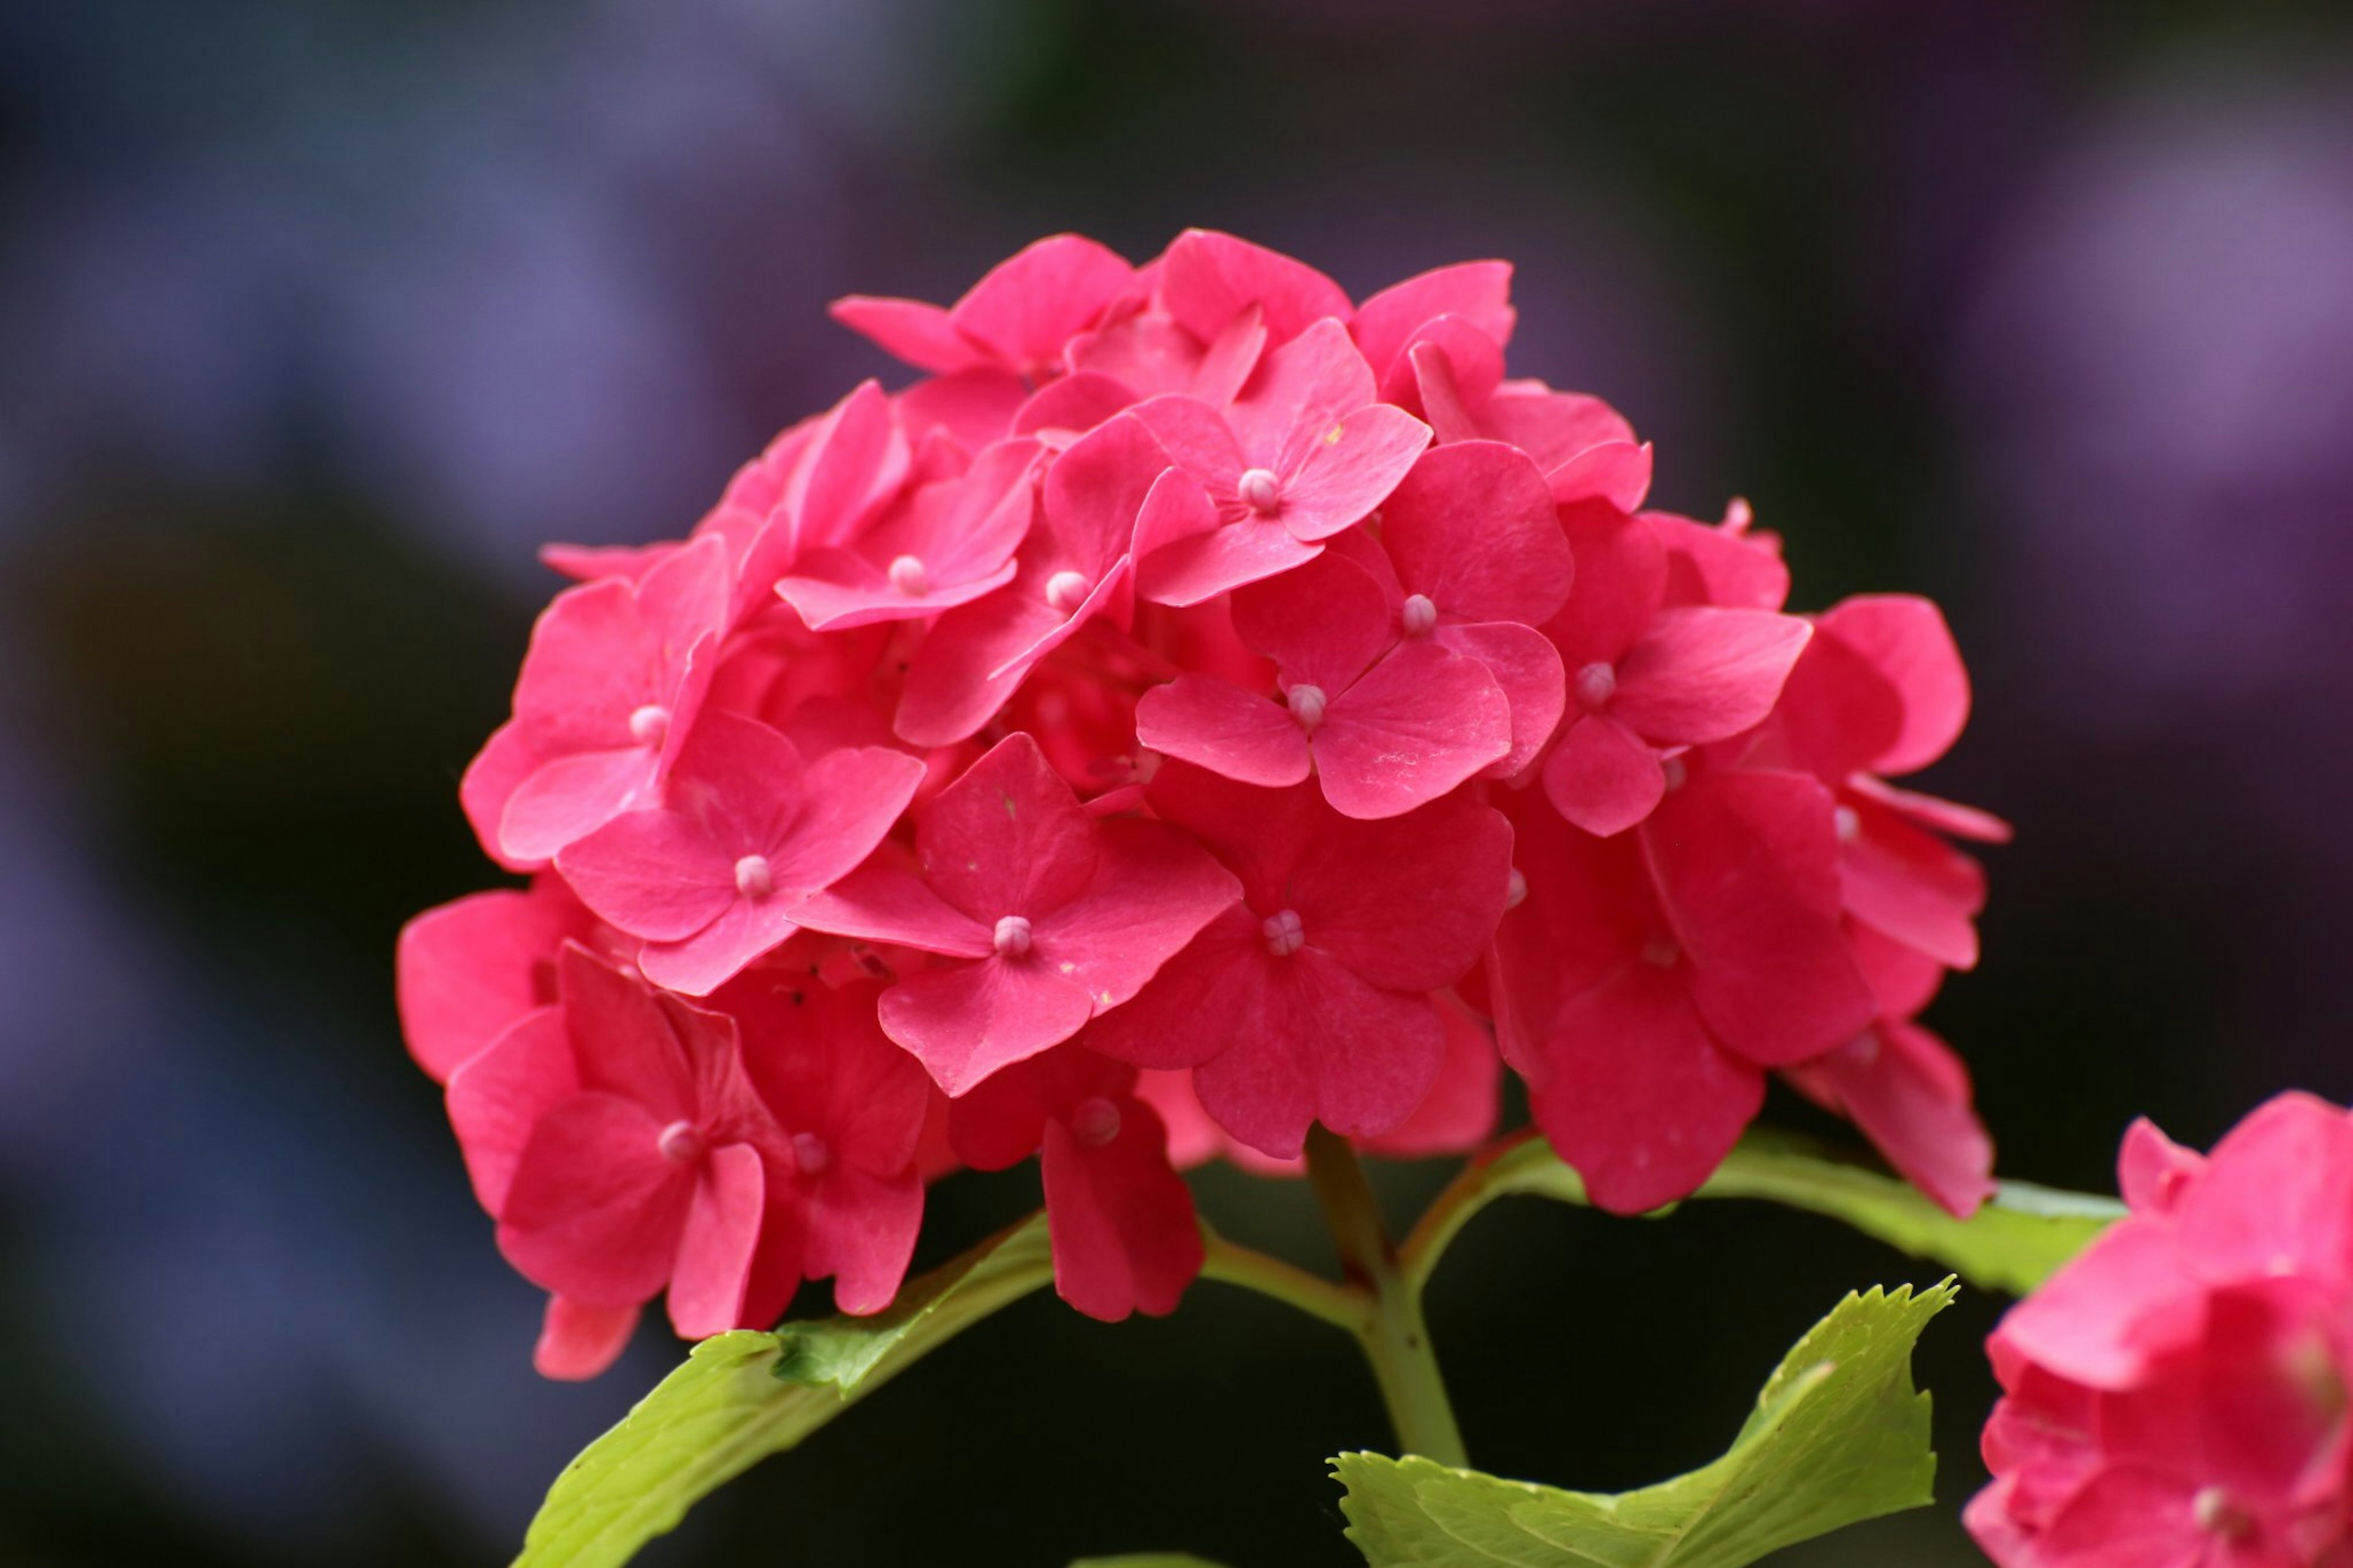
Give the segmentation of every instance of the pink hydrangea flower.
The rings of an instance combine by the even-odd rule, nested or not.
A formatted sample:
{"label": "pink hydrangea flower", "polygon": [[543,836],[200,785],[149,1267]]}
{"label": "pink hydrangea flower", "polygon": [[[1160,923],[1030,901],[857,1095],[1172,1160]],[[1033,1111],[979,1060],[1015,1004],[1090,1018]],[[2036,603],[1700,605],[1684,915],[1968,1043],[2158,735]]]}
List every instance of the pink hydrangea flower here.
{"label": "pink hydrangea flower", "polygon": [[2172,1145],[2144,1121],[2128,1133],[2120,1169],[2130,1213],[2003,1320],[1989,1346],[2005,1394],[1985,1432],[1984,1455],[1994,1479],[1965,1512],[1971,1534],[2002,1568],[2102,1568],[2128,1563],[2185,1568],[2319,1568],[2353,1553],[2353,1122],[2341,1110],[2304,1095],[2285,1095],[2255,1110],[2204,1159]]}

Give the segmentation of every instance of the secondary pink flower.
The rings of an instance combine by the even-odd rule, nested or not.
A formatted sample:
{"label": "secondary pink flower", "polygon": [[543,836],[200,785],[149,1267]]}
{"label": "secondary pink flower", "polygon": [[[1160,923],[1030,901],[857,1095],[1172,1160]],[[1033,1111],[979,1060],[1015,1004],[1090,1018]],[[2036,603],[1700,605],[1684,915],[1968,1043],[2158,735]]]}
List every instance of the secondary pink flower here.
{"label": "secondary pink flower", "polygon": [[942,616],[917,654],[895,717],[897,731],[913,745],[944,746],[964,740],[982,726],[1036,665],[1098,615],[1125,626],[1133,608],[1132,564],[1140,540],[1189,526],[1196,510],[1207,508],[1196,486],[1171,471],[1170,458],[1150,433],[1131,416],[1110,421],[1067,448],[1048,470],[1042,492],[1042,524],[1020,549],[1015,575],[1002,588]]}
{"label": "secondary pink flower", "polygon": [[657,993],[575,947],[565,949],[558,1019],[569,1057],[550,1051],[543,1061],[547,1079],[560,1082],[567,1068],[576,1089],[547,1106],[523,1106],[531,1123],[496,1208],[501,1249],[528,1279],[581,1306],[615,1311],[633,1307],[668,1287],[670,1316],[681,1335],[698,1338],[738,1325],[765,1212],[765,1186],[758,1144],[769,1135],[765,1114],[744,1072],[733,1022]]}
{"label": "secondary pink flower", "polygon": [[883,1036],[874,1016],[880,984],[860,979],[836,985],[807,971],[762,966],[737,977],[712,999],[740,1029],[745,1070],[773,1124],[760,1146],[765,1163],[766,1219],[745,1290],[743,1321],[764,1326],[781,1317],[802,1280],[833,1278],[836,1308],[854,1315],[876,1312],[893,1300],[913,1254],[923,1208],[923,1179],[915,1163],[930,1093],[921,1068]]}
{"label": "secondary pink flower", "polygon": [[892,354],[921,370],[944,374],[994,367],[1039,382],[1059,373],[1064,344],[1096,322],[1112,304],[1134,286],[1134,269],[1116,254],[1080,236],[1065,234],[1037,241],[994,268],[948,310],[908,300],[851,296],[835,302],[831,314]]}
{"label": "secondary pink flower", "polygon": [[917,949],[957,962],[902,975],[881,1000],[882,1027],[922,1062],[944,1091],[960,1096],[1000,1068],[1070,1038],[1091,1020],[1122,1005],[1236,895],[1236,882],[1206,852],[1160,823],[1091,817],[1027,733],[1001,742],[919,813],[917,845],[923,879],[880,863],[861,869],[807,903],[797,918],[816,929]]}
{"label": "secondary pink flower", "polygon": [[1368,517],[1403,478],[1430,438],[1426,426],[1399,409],[1376,402],[1373,376],[1339,321],[1319,321],[1290,342],[1269,353],[1241,395],[1224,410],[1190,397],[1165,396],[1138,405],[1133,415],[1155,433],[1173,460],[1204,485],[1216,505],[1219,525],[1174,541],[1141,556],[1140,588],[1146,597],[1167,604],[1193,604],[1313,559],[1317,543]]}
{"label": "secondary pink flower", "polygon": [[951,1126],[955,1148],[962,1161],[977,1170],[999,1170],[1039,1153],[1058,1293],[1078,1310],[1102,1321],[1118,1321],[1136,1311],[1156,1316],[1171,1311],[1203,1265],[1204,1245],[1190,1193],[1170,1163],[1166,1130],[1153,1108],[1135,1094],[1136,1070],[1071,1044],[1008,1067],[953,1104]]}
{"label": "secondary pink flower", "polygon": [[1390,818],[1442,796],[1513,751],[1510,701],[1486,666],[1425,637],[1398,642],[1388,600],[1373,576],[1354,562],[1333,553],[1234,596],[1235,628],[1246,642],[1276,661],[1282,699],[1276,702],[1222,680],[1188,674],[1145,694],[1136,710],[1136,733],[1141,744],[1244,784],[1278,788],[1300,783],[1313,773],[1333,807],[1357,819]]}
{"label": "secondary pink flower", "polygon": [[1888,1015],[1844,1045],[1810,1063],[1785,1069],[1785,1076],[1819,1102],[1852,1121],[1900,1173],[1948,1211],[1962,1218],[1970,1215],[1992,1193],[1992,1142],[1974,1110],[1972,1085],[1965,1067],[1940,1037],[1904,1016]]}
{"label": "secondary pink flower", "polygon": [[2336,1568],[2353,1559],[2353,1435],[2348,1434],[2353,1374],[2353,1127],[2342,1110],[2304,1095],[2285,1095],[2259,1109],[2218,1144],[2209,1163],[2174,1148],[2144,1124],[2128,1138],[2121,1171],[2131,1212],[2002,1321],[1989,1347],[2005,1394],[1985,1432],[1984,1454],[1995,1480],[1969,1504],[1965,1520],[1978,1542],[2004,1568],[2104,1568],[2125,1563],[2181,1568]]}
{"label": "secondary pink flower", "polygon": [[914,487],[892,508],[845,542],[801,552],[789,574],[776,584],[776,592],[795,608],[812,629],[843,629],[872,622],[927,616],[979,597],[1010,580],[1015,572],[1014,552],[1027,535],[1035,508],[1034,478],[1043,453],[1032,440],[1000,441],[980,455],[969,471]]}
{"label": "secondary pink flower", "polygon": [[1526,897],[1505,919],[1496,942],[1494,987],[1507,1057],[1531,1079],[1537,1121],[1603,1208],[1635,1214],[1686,1195],[1710,1174],[1761,1106],[1766,1069],[1808,1060],[1851,1040],[1873,1020],[1877,1004],[1840,930],[1835,837],[1827,791],[1802,774],[1696,772],[1637,834],[1596,838],[1522,797],[1510,803]]}
{"label": "secondary pink flower", "polygon": [[918,759],[884,748],[853,748],[829,752],[807,764],[789,740],[763,724],[729,713],[704,714],[674,768],[660,807],[627,813],[563,851],[557,868],[586,905],[615,927],[645,941],[638,963],[653,983],[694,995],[704,995],[798,930],[795,913],[808,895],[846,875],[878,845],[910,801],[924,772]]}
{"label": "secondary pink flower", "polygon": [[1759,724],[1770,712],[1810,633],[1804,621],[1767,611],[1715,607],[1661,608],[1667,587],[1668,551],[1650,518],[1589,503],[1564,513],[1580,571],[1566,608],[1546,628],[1567,670],[1569,721],[1543,771],[1545,792],[1567,820],[1603,837],[1630,828],[1651,814],[1665,793],[1664,752],[1730,738]]}
{"label": "secondary pink flower", "polygon": [[516,689],[512,720],[493,735],[468,770],[460,797],[486,851],[510,868],[531,869],[649,795],[683,743],[708,683],[719,636],[724,628],[729,577],[724,548],[715,542],[701,542],[666,555],[636,584],[615,577],[561,593],[536,623]]}
{"label": "secondary pink flower", "polygon": [[1457,795],[1384,822],[1341,817],[1307,788],[1269,793],[1173,762],[1155,777],[1148,794],[1155,811],[1215,849],[1240,879],[1241,893],[1127,1005],[1096,1021],[1086,1040],[1097,1051],[1149,1068],[1191,1068],[1202,1105],[1233,1137],[1279,1159],[1297,1156],[1312,1122],[1350,1136],[1386,1132],[1412,1114],[1436,1077],[1446,1045],[1443,1026],[1427,994],[1451,984],[1475,963],[1503,911],[1510,883],[1510,827],[1495,811]]}

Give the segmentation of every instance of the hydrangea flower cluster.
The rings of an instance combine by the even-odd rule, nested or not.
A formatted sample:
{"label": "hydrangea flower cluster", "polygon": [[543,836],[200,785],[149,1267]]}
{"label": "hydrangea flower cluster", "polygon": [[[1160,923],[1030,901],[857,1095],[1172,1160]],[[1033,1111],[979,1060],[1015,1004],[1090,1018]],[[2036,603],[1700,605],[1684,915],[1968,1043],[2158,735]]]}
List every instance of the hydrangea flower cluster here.
{"label": "hydrangea flower cluster", "polygon": [[1989,1345],[2005,1394],[1985,1433],[1984,1454],[1996,1479],[1972,1501],[1965,1519],[1980,1545],[2005,1568],[2306,1568],[2353,1563],[2353,1122],[2343,1110],[2302,1094],[2286,1094],[2256,1110],[2205,1158],[2174,1144],[2144,1120],[2127,1134],[2119,1168],[2130,1213],[2005,1319]]}
{"label": "hydrangea flower cluster", "polygon": [[530,885],[466,898],[412,921],[399,947],[400,1003],[414,1057],[437,1080],[504,1255],[551,1298],[538,1364],[559,1377],[599,1370],[659,1292],[681,1334],[772,1322],[810,1279],[854,1314],[889,1303],[910,1261],[928,1181],[1039,1159],[1060,1293],[1095,1317],[1167,1311],[1202,1265],[1203,1242],[1178,1167],[1213,1156],[1288,1170],[1315,1123],[1379,1153],[1459,1152],[1493,1132],[1504,1062],[1528,1080],[1537,1122],[1604,1207],[1637,1213],[1691,1193],[1755,1115],[1772,1073],[1856,1123],[1920,1187],[1958,1214],[1986,1194],[1990,1155],[1960,1064],[1915,1018],[1947,970],[1974,963],[1981,872],[1949,839],[2000,839],[1999,821],[1889,783],[1937,759],[1966,721],[1968,680],[1939,612],[1924,599],[1874,595],[1795,616],[1778,542],[1737,503],[1714,525],[1645,509],[1652,450],[1601,400],[1506,375],[1510,268],[1493,261],[1439,268],[1355,302],[1319,271],[1229,236],[1194,230],[1142,268],[1072,235],[1039,241],[948,306],[854,297],[834,314],[924,375],[895,394],[871,381],[770,443],[683,541],[624,550],[550,547],[545,559],[575,580],[538,619],[506,722],[466,772],[461,801],[487,852]]}

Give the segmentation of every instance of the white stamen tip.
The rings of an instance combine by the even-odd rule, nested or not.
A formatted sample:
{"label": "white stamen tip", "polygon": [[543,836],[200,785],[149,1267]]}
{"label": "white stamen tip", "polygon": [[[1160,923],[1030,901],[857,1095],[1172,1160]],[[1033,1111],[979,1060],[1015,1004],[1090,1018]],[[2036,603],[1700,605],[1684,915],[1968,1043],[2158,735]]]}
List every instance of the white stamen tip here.
{"label": "white stamen tip", "polygon": [[664,1159],[675,1163],[687,1163],[701,1159],[705,1151],[705,1145],[698,1130],[689,1121],[681,1120],[665,1126],[658,1135],[658,1148]]}
{"label": "white stamen tip", "polygon": [[1524,872],[1514,866],[1510,872],[1507,889],[1506,910],[1515,909],[1524,903],[1528,894],[1528,883]]}
{"label": "white stamen tip", "polygon": [[1327,707],[1326,695],[1321,688],[1311,684],[1292,685],[1285,696],[1291,712],[1303,727],[1311,731],[1322,721]]}
{"label": "white stamen tip", "polygon": [[928,582],[927,572],[923,561],[913,555],[902,554],[892,560],[887,569],[888,579],[892,587],[901,594],[911,596],[920,595],[926,592]]}
{"label": "white stamen tip", "polygon": [[1575,695],[1581,705],[1588,710],[1598,709],[1608,703],[1615,693],[1616,679],[1614,668],[1608,663],[1596,661],[1580,668],[1574,678]]}
{"label": "white stamen tip", "polygon": [[992,936],[993,946],[998,954],[1008,957],[1017,957],[1027,953],[1032,946],[1032,927],[1027,917],[1007,916],[997,921]]}
{"label": "white stamen tip", "polygon": [[1860,816],[1852,807],[1842,805],[1835,808],[1834,820],[1837,837],[1841,844],[1852,844],[1859,837],[1861,829]]}
{"label": "white stamen tip", "polygon": [[633,710],[628,721],[630,736],[638,744],[650,746],[660,745],[668,734],[672,716],[667,708],[659,704],[647,704]]}
{"label": "white stamen tip", "polygon": [[1098,1096],[1085,1099],[1072,1110],[1069,1124],[1072,1134],[1082,1145],[1092,1148],[1103,1147],[1117,1138],[1123,1125],[1119,1108],[1107,1099]]}
{"label": "white stamen tip", "polygon": [[1300,916],[1294,910],[1285,909],[1268,918],[1262,923],[1262,932],[1270,952],[1278,957],[1289,956],[1303,946],[1303,925]]}
{"label": "white stamen tip", "polygon": [[1646,942],[1641,954],[1645,962],[1661,968],[1672,968],[1680,959],[1680,946],[1671,939],[1663,936],[1657,936]]}
{"label": "white stamen tip", "polygon": [[1045,588],[1045,597],[1050,607],[1066,614],[1075,611],[1085,601],[1092,585],[1084,574],[1073,570],[1065,570],[1055,574],[1049,579]]}
{"label": "white stamen tip", "polygon": [[2199,1528],[2214,1534],[2234,1536],[2244,1534],[2252,1522],[2225,1489],[2218,1485],[2210,1485],[2194,1493],[2192,1500],[2193,1518]]}
{"label": "white stamen tip", "polygon": [[814,1132],[803,1131],[793,1135],[790,1141],[796,1164],[802,1173],[813,1176],[823,1173],[831,1164],[831,1152],[828,1145],[823,1138]]}
{"label": "white stamen tip", "polygon": [[1264,468],[1250,468],[1242,473],[1238,483],[1239,497],[1252,511],[1261,515],[1271,514],[1278,509],[1282,497],[1282,483],[1278,474]]}
{"label": "white stamen tip", "polygon": [[744,856],[735,864],[733,869],[735,886],[742,896],[754,900],[765,897],[775,889],[770,864],[765,857],[755,854]]}
{"label": "white stamen tip", "polygon": [[1679,790],[1688,781],[1688,766],[1680,757],[1669,757],[1662,760],[1662,766],[1665,789],[1670,792]]}
{"label": "white stamen tip", "polygon": [[1433,600],[1425,595],[1414,594],[1405,598],[1400,611],[1403,628],[1409,636],[1426,635],[1437,624],[1438,611]]}

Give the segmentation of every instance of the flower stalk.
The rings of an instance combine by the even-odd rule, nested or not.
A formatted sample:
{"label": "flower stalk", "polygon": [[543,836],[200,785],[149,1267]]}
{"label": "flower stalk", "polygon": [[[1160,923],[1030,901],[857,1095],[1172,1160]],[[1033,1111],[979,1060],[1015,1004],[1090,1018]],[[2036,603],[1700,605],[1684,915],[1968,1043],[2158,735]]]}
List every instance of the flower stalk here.
{"label": "flower stalk", "polygon": [[1418,1287],[1405,1277],[1360,1162],[1348,1142],[1318,1124],[1308,1132],[1305,1149],[1310,1180],[1330,1227],[1347,1280],[1370,1294],[1373,1310],[1356,1331],[1374,1373],[1402,1450],[1451,1466],[1468,1467],[1469,1460],[1423,1317]]}

